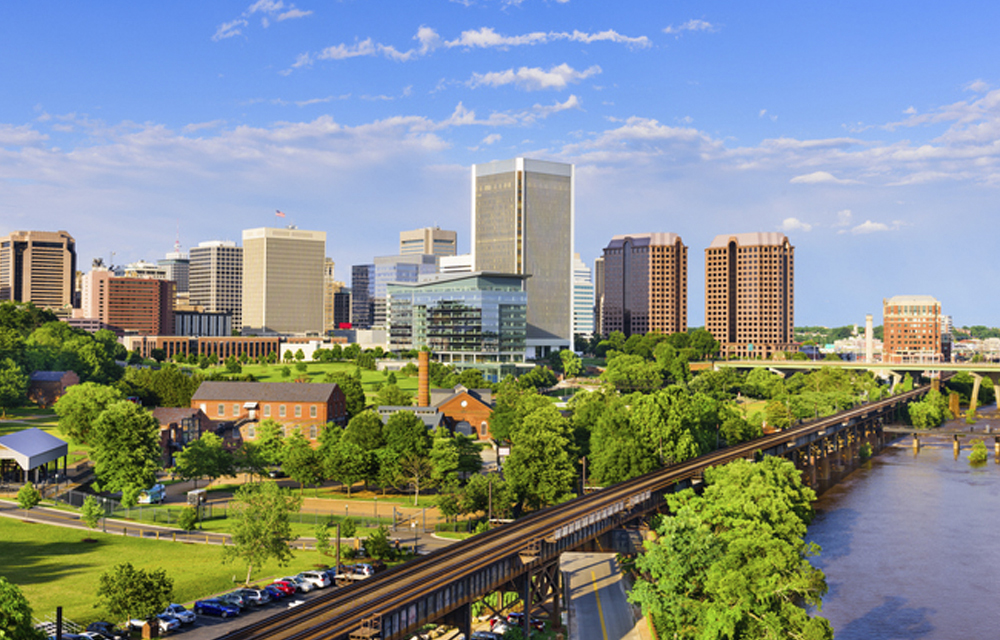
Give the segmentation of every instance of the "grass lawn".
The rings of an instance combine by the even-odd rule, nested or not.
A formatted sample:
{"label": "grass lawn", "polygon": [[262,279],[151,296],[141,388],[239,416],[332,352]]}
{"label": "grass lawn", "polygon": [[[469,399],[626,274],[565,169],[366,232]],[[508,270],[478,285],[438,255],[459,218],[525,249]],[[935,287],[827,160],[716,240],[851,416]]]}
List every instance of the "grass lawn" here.
{"label": "grass lawn", "polygon": [[305,492],[305,497],[315,497],[329,499],[373,502],[376,496],[379,504],[393,504],[407,507],[432,508],[437,506],[437,495],[420,494],[416,506],[412,495],[389,494],[385,496],[368,491],[353,491],[350,496],[341,488],[321,488],[317,491],[308,487]]}
{"label": "grass lawn", "polygon": [[436,537],[454,540],[463,540],[477,534],[464,532],[458,532],[440,531],[435,533]]}
{"label": "grass lawn", "polygon": [[[117,563],[130,562],[138,568],[151,569],[163,568],[174,581],[175,602],[185,603],[232,588],[234,575],[240,582],[247,572],[244,564],[223,564],[221,546],[137,539],[39,524],[31,524],[7,518],[0,518],[0,573],[21,588],[30,601],[36,617],[54,616],[56,606],[64,606],[64,616],[80,624],[108,617],[95,596],[99,575]],[[290,564],[282,569],[274,561],[254,572],[254,577],[263,581],[316,566],[332,564],[333,559],[311,551],[298,550]],[[97,542],[82,542],[89,537]]]}

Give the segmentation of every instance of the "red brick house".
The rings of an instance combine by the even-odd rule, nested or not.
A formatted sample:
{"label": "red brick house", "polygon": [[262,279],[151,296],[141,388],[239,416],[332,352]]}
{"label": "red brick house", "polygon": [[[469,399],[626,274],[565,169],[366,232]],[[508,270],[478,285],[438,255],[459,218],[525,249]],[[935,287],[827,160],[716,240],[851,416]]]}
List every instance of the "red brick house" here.
{"label": "red brick house", "polygon": [[199,438],[206,432],[214,430],[215,425],[201,409],[186,407],[157,407],[151,412],[160,424],[160,434],[162,454],[162,463],[165,468],[173,467],[173,456],[182,449],[190,442]]}
{"label": "red brick house", "polygon": [[212,421],[228,423],[238,428],[242,439],[251,441],[256,438],[256,429],[262,419],[272,419],[285,427],[285,436],[290,435],[293,428],[299,428],[305,437],[316,446],[321,428],[328,423],[346,424],[346,409],[344,392],[335,384],[303,383],[226,382],[206,381],[202,383],[192,398],[191,407],[201,409]]}
{"label": "red brick house", "polygon": [[30,375],[27,397],[42,409],[50,407],[61,397],[65,394],[68,387],[80,383],[79,375],[72,371],[36,371]]}
{"label": "red brick house", "polygon": [[431,402],[446,418],[454,430],[463,432],[463,423],[469,424],[469,434],[481,440],[487,440],[491,438],[489,427],[493,411],[493,404],[490,390],[470,390],[459,384],[450,392],[442,392],[435,390],[432,394]]}

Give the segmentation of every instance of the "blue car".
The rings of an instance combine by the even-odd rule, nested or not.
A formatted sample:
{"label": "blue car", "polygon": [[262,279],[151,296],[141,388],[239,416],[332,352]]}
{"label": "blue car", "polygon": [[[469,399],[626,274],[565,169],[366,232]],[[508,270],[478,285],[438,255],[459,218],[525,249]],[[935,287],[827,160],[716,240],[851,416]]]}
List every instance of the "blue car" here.
{"label": "blue car", "polygon": [[281,590],[276,587],[272,585],[265,585],[262,590],[268,593],[272,600],[278,600],[286,596]]}
{"label": "blue car", "polygon": [[193,608],[196,614],[201,615],[216,615],[225,618],[238,616],[240,612],[238,607],[228,604],[216,598],[196,601]]}

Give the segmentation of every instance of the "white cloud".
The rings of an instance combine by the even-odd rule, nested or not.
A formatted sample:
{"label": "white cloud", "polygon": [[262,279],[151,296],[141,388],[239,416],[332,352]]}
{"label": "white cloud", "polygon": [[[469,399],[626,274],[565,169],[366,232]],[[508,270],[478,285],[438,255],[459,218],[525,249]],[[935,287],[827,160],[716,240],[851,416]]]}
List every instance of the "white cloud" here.
{"label": "white cloud", "polygon": [[511,69],[504,71],[481,74],[475,72],[467,84],[472,87],[487,86],[496,87],[511,84],[528,91],[550,89],[564,90],[570,83],[578,83],[584,79],[601,73],[601,69],[597,64],[582,71],[578,71],[564,63],[558,66],[554,66],[547,71],[537,67],[532,68],[522,67],[517,70]]}
{"label": "white cloud", "polygon": [[842,184],[853,184],[858,181],[853,180],[839,179],[830,173],[825,171],[816,171],[811,173],[793,177],[789,182],[793,184],[819,184],[823,183]]}
{"label": "white cloud", "polygon": [[798,231],[808,232],[812,229],[812,225],[803,222],[793,217],[784,219],[779,227],[779,229],[785,232]]}
{"label": "white cloud", "polygon": [[306,11],[296,8],[294,4],[285,4],[283,0],[258,0],[242,12],[241,16],[229,22],[221,24],[212,38],[213,42],[233,37],[242,34],[242,29],[249,25],[247,19],[256,14],[262,14],[261,21],[262,26],[266,28],[270,26],[270,20],[273,19],[279,22],[308,16],[312,14],[312,10]]}
{"label": "white cloud", "polygon": [[0,124],[0,149],[5,148],[24,147],[38,144],[48,139],[48,136],[33,129],[28,125],[17,126]]}
{"label": "white cloud", "polygon": [[965,87],[966,90],[971,91],[978,93],[985,93],[990,89],[989,84],[981,79],[978,79],[969,83]]}
{"label": "white cloud", "polygon": [[836,213],[836,222],[832,225],[835,227],[845,227],[850,226],[852,218],[852,212],[848,209],[844,209]]}
{"label": "white cloud", "polygon": [[501,140],[502,136],[499,134],[494,133],[487,136],[481,142],[486,145],[491,145]]}
{"label": "white cloud", "polygon": [[684,23],[676,26],[671,25],[663,29],[663,33],[678,35],[686,31],[693,32],[703,31],[712,32],[716,31],[717,27],[706,21],[697,19],[691,19]]}
{"label": "white cloud", "polygon": [[871,220],[867,220],[863,223],[850,229],[850,233],[857,235],[889,231],[890,229],[889,225],[882,223],[872,222]]}
{"label": "white cloud", "polygon": [[503,35],[488,27],[464,31],[455,39],[444,41],[432,27],[421,26],[414,38],[419,44],[415,47],[402,51],[393,46],[376,42],[369,38],[351,45],[342,43],[328,47],[315,54],[307,53],[299,54],[292,68],[307,66],[317,59],[329,59],[340,60],[353,57],[381,55],[395,61],[407,61],[428,55],[433,51],[440,48],[486,49],[491,48],[507,49],[513,47],[538,45],[561,41],[579,42],[587,44],[598,42],[608,42],[626,45],[631,48],[647,48],[652,44],[647,36],[630,37],[613,30],[591,33],[578,31],[568,32],[535,32],[517,35]]}
{"label": "white cloud", "polygon": [[909,107],[903,111],[904,114],[909,115],[915,115],[917,112],[916,108],[912,106]]}

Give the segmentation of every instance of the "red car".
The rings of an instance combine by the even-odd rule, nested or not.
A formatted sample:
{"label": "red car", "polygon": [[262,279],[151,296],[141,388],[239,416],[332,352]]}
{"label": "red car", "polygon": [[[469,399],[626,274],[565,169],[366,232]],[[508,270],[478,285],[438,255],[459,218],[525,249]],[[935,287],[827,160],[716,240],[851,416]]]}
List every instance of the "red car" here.
{"label": "red car", "polygon": [[296,585],[290,583],[285,581],[277,580],[272,584],[279,590],[286,595],[292,595],[296,593]]}

